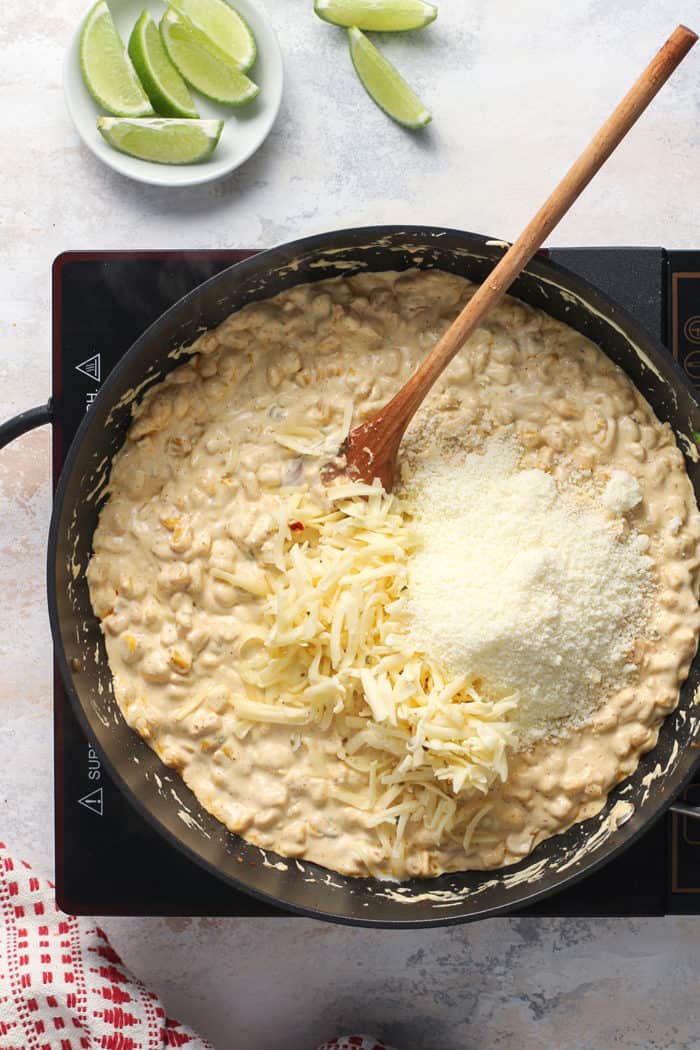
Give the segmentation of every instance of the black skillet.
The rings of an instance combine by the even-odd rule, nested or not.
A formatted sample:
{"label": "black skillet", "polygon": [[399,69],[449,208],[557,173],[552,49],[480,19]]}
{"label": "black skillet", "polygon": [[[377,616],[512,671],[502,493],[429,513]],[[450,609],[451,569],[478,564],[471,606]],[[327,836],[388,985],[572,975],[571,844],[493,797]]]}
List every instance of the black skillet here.
{"label": "black skillet", "polygon": [[[85,572],[111,458],[121,445],[130,419],[133,390],[144,391],[182,361],[168,355],[252,300],[265,299],[295,285],[356,272],[437,268],[481,282],[504,251],[501,242],[445,228],[379,227],[329,233],[292,242],[236,264],[183,297],[144,332],[109,375],[71,444],[56,493],[48,543],[48,598],[53,641],[66,689],[85,733],[98,745],[108,771],[136,808],[177,848],[229,884],[292,911],[342,922],[391,927],[428,926],[467,921],[524,907],[599,868],[631,843],[662,815],[700,766],[700,708],[693,704],[700,678],[700,660],[695,661],[676,710],[663,724],[656,749],[642,759],[634,775],[613,791],[602,814],[544,842],[521,864],[494,872],[457,874],[393,885],[370,879],[354,879],[265,853],[231,833],[203,809],[184,784],[125,723],[114,699],[102,636],[90,604]],[[700,406],[690,385],[669,355],[623,310],[587,282],[548,260],[536,258],[511,287],[512,294],[573,327],[599,345],[631,378],[663,421],[668,421],[676,432],[696,494],[700,493],[700,464],[693,454],[692,431],[700,431]],[[32,427],[51,421],[51,404],[26,412],[0,427],[0,447]],[[676,802],[674,810],[698,816],[693,806]]]}

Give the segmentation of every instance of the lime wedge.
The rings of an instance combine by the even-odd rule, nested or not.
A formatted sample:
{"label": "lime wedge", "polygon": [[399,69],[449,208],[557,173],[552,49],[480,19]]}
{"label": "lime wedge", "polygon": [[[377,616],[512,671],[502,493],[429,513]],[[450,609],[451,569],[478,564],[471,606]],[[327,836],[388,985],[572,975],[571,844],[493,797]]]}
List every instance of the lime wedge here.
{"label": "lime wedge", "polygon": [[255,39],[247,21],[225,0],[170,0],[171,6],[190,21],[213,41],[244,72],[250,69],[255,61],[257,52]]}
{"label": "lime wedge", "polygon": [[317,15],[322,19],[335,25],[349,28],[354,26],[362,30],[391,32],[420,29],[434,21],[438,12],[436,6],[423,0],[315,0],[314,8]]}
{"label": "lime wedge", "polygon": [[144,10],[135,25],[129,38],[128,51],[135,69],[157,113],[170,117],[198,118],[198,114],[186,84],[169,58],[163,46],[157,26],[153,21],[148,10]]}
{"label": "lime wedge", "polygon": [[154,112],[133,68],[115,26],[105,0],[98,0],[87,16],[82,30],[80,44],[80,59],[81,69],[86,86],[97,103],[109,112],[120,116],[148,116]]}
{"label": "lime wedge", "polygon": [[141,159],[164,164],[186,164],[199,162],[209,157],[218,143],[223,126],[223,120],[168,119],[162,118],[140,119],[105,117],[98,117],[97,129],[109,144],[120,151]]}
{"label": "lime wedge", "polygon": [[260,89],[231,60],[223,51],[191,22],[170,7],[160,22],[161,39],[171,60],[188,83],[209,98],[221,103],[232,105],[242,105],[256,96]]}
{"label": "lime wedge", "polygon": [[389,62],[357,27],[353,27],[348,30],[351,57],[356,71],[365,88],[377,105],[396,121],[404,126],[414,129],[422,128],[432,120],[431,115],[391,63]]}

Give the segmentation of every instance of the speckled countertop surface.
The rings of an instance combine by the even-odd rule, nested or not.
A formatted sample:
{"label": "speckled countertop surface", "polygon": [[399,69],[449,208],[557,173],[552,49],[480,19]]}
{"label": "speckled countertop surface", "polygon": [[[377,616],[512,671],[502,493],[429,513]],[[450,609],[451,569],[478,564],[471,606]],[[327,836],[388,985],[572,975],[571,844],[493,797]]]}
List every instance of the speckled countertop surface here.
{"label": "speckled countertop surface", "polygon": [[[428,33],[386,43],[434,113],[434,125],[417,138],[392,125],[368,101],[350,69],[342,35],[313,19],[310,0],[266,0],[284,50],[287,82],[281,115],[267,143],[240,172],[203,190],[159,191],[134,184],[104,168],[79,143],[62,104],[61,67],[65,45],[85,6],[80,0],[8,0],[0,22],[0,96],[3,118],[0,176],[0,417],[41,402],[49,393],[49,267],[58,251],[81,248],[262,246],[320,230],[369,222],[424,222],[457,226],[511,238],[676,21],[700,22],[697,0],[570,0],[562,4],[531,0],[442,0],[440,19]],[[373,1030],[406,1050],[669,1048],[700,1048],[697,988],[700,918],[660,920],[497,920],[453,930],[393,934],[344,929],[300,920],[104,920],[104,925],[128,964],[163,996],[171,1012],[201,1029],[220,1050],[304,1050],[341,1029]],[[43,564],[49,508],[49,434],[35,431],[0,455],[0,660],[2,837],[47,873],[52,865],[50,642],[43,589]],[[700,247],[700,47],[561,226],[557,244],[663,244],[669,247]]]}

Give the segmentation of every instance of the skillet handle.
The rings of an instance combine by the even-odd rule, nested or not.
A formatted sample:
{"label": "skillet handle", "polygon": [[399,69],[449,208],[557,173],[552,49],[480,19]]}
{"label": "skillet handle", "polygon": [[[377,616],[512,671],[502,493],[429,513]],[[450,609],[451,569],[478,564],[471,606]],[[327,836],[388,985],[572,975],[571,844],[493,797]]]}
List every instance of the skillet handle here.
{"label": "skillet handle", "polygon": [[700,805],[690,803],[683,801],[676,801],[669,807],[670,811],[680,816],[684,816],[697,819],[700,819]]}
{"label": "skillet handle", "polygon": [[50,398],[46,404],[27,410],[8,420],[0,425],[0,450],[8,444],[23,434],[37,427],[44,425],[53,421],[53,406]]}

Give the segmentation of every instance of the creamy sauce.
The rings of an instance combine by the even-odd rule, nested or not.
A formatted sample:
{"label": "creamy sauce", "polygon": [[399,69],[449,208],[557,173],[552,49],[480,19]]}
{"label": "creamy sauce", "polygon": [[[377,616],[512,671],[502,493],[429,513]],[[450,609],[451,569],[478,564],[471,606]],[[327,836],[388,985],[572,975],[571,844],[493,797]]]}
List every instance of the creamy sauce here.
{"label": "creamy sauce", "polygon": [[[127,721],[186,782],[204,806],[231,829],[260,846],[353,875],[436,875],[442,871],[494,868],[523,859],[538,842],[600,811],[611,788],[635,770],[641,754],[654,746],[662,719],[674,708],[697,645],[700,519],[681,455],[669,425],[661,424],[626,375],[580,334],[510,298],[496,309],[455,359],[414,420],[402,447],[408,464],[438,448],[479,449],[488,436],[513,430],[524,453],[519,467],[546,470],[562,488],[583,477],[602,493],[615,470],[626,471],[640,487],[641,501],[618,517],[621,536],[633,529],[648,536],[656,586],[646,628],[631,654],[636,673],[602,703],[587,724],[510,756],[508,780],[482,795],[461,798],[465,827],[488,800],[490,806],[465,849],[459,836],[443,840],[410,821],[401,857],[392,857],[371,825],[371,814],[335,799],[330,788],[358,789],[358,774],[346,764],[335,728],[254,725],[243,739],[235,733],[229,697],[243,688],[235,665],[260,620],[263,597],[255,591],[260,566],[269,562],[274,517],[282,487],[303,485],[323,500],[319,471],[325,455],[301,455],[274,440],[279,420],[306,422],[334,447],[351,405],[353,426],[371,416],[407,379],[474,289],[451,274],[365,274],[306,285],[245,308],[193,344],[195,356],[144,395],[124,446],[115,458],[88,572],[93,608],[102,621],[117,701]],[[230,585],[220,574],[235,576],[244,586]]]}

